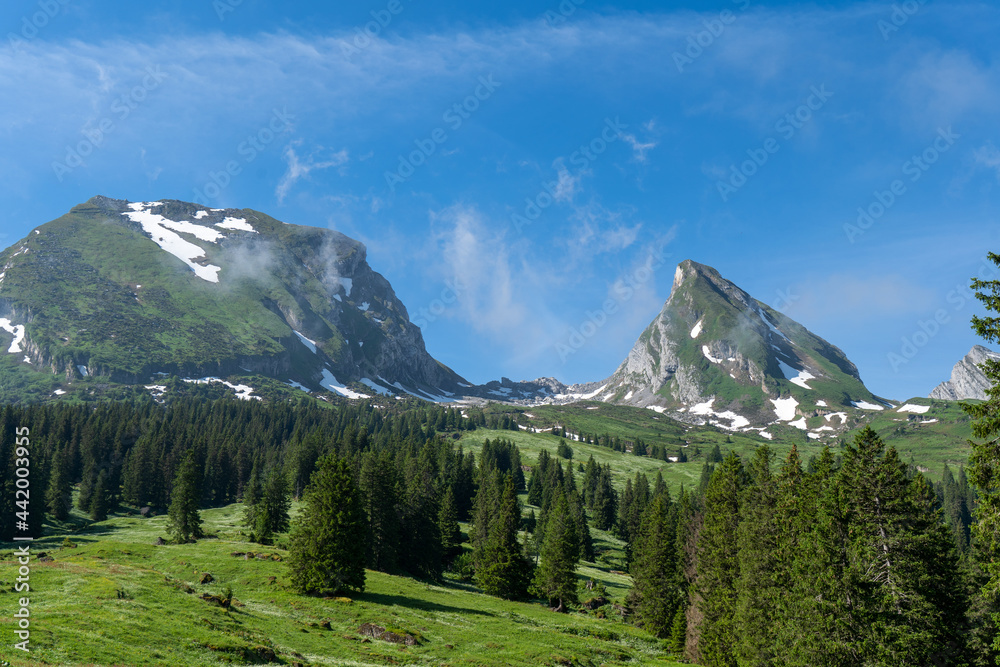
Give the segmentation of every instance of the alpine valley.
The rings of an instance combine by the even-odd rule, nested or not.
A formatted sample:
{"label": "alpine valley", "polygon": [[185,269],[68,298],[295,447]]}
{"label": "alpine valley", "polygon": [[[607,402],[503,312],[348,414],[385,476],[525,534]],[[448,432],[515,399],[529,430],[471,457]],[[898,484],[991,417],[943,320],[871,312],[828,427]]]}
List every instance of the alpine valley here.
{"label": "alpine valley", "polygon": [[670,297],[616,371],[606,380],[568,386],[551,377],[515,383],[506,378],[476,386],[429,355],[422,337],[387,280],[368,265],[364,245],[335,231],[287,223],[250,209],[214,209],[179,201],[134,202],[97,196],[41,226],[0,254],[0,345],[9,352],[0,358],[0,401],[43,402],[127,391],[147,392],[159,398],[179,381],[212,385],[247,399],[304,392],[329,400],[408,395],[438,403],[481,404],[489,401],[524,407],[590,402],[648,409],[684,423],[750,433],[766,440],[792,427],[817,440],[833,438],[867,416],[901,405],[874,395],[864,386],[856,367],[840,349],[728,281],[712,268],[687,259],[677,267]]}

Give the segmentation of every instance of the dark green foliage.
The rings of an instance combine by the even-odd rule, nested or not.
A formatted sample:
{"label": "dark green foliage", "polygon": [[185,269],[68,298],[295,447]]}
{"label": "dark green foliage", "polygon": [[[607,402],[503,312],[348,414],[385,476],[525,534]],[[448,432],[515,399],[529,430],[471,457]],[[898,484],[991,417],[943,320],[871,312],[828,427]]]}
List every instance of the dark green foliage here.
{"label": "dark green foliage", "polygon": [[521,510],[512,476],[493,472],[489,479],[484,481],[477,498],[474,522],[474,540],[475,580],[485,593],[507,599],[521,599],[526,597],[531,577],[531,565],[523,554],[523,550],[517,539],[521,521]]}
{"label": "dark green foliage", "polygon": [[541,549],[541,562],[536,577],[536,586],[540,593],[548,599],[551,607],[564,612],[567,605],[578,603],[577,590],[576,567],[581,555],[580,538],[577,532],[577,523],[571,512],[566,493],[561,488],[556,491],[551,507],[543,517],[544,533]]}
{"label": "dark green foliage", "polygon": [[679,576],[676,548],[676,514],[667,492],[654,495],[643,514],[640,531],[636,541],[632,566],[633,588],[628,599],[640,625],[653,634],[662,638],[670,636],[678,611],[682,606],[682,588]]}
{"label": "dark green foliage", "polygon": [[557,447],[557,454],[560,458],[567,459],[573,459],[573,451],[569,444],[564,439],[560,439],[560,441]]}
{"label": "dark green foliage", "polygon": [[441,535],[441,546],[444,563],[449,563],[462,553],[462,535],[458,520],[458,513],[453,491],[451,487],[446,487],[440,506],[438,517],[438,529]]}
{"label": "dark green foliage", "polygon": [[345,460],[329,455],[321,461],[304,493],[305,509],[293,525],[289,550],[289,568],[293,585],[300,593],[334,594],[347,590],[363,592],[365,584],[364,568],[366,527],[365,519],[353,473]]}
{"label": "dark green foliage", "polygon": [[201,484],[201,468],[194,450],[188,450],[179,468],[172,487],[170,505],[168,511],[168,532],[176,543],[183,543],[203,537],[200,512]]}
{"label": "dark green foliage", "polygon": [[101,470],[94,486],[89,505],[89,514],[91,519],[95,521],[102,521],[107,519],[109,513],[114,506],[107,470]]}
{"label": "dark green foliage", "polygon": [[366,566],[375,570],[390,572],[396,570],[398,551],[401,545],[401,511],[398,498],[400,482],[390,453],[384,450],[377,452],[368,452],[363,455],[359,477],[360,500],[366,518],[367,534]]}
{"label": "dark green foliage", "polygon": [[774,663],[775,629],[779,619],[779,601],[787,577],[780,560],[780,545],[784,527],[778,514],[778,485],[771,473],[773,454],[767,446],[761,446],[755,453],[749,465],[751,481],[744,490],[740,499],[740,520],[737,536],[739,576],[736,586],[736,608],[734,614],[734,624],[739,628],[736,652],[740,666],[766,667]]}
{"label": "dark green foliage", "polygon": [[735,650],[739,630],[735,625],[737,586],[740,572],[738,543],[733,537],[739,534],[740,500],[747,482],[747,477],[740,459],[731,452],[714,471],[704,499],[704,524],[699,536],[697,565],[698,579],[696,585],[699,612],[703,617],[698,648],[702,659],[707,665],[730,666],[737,664]]}
{"label": "dark green foliage", "polygon": [[262,544],[270,544],[276,534],[287,532],[289,528],[289,513],[291,502],[287,479],[282,469],[275,467],[268,473],[257,508],[253,530],[256,540]]}
{"label": "dark green foliage", "polygon": [[[978,492],[979,505],[976,511],[977,522],[972,531],[977,544],[978,558],[985,576],[985,581],[981,589],[983,606],[992,607],[1000,597],[1000,361],[988,360],[980,366],[991,383],[985,402],[962,404],[964,410],[974,418],[972,429],[976,440],[972,442],[969,475]],[[976,292],[976,296],[991,314],[983,317],[974,316],[971,321],[973,330],[986,341],[996,343],[1000,341],[1000,280],[985,280],[973,279],[971,286]],[[990,252],[987,257],[1000,268],[1000,254]],[[996,635],[992,649],[1000,651],[1000,635]],[[994,622],[1000,625],[1000,615],[994,615]]]}

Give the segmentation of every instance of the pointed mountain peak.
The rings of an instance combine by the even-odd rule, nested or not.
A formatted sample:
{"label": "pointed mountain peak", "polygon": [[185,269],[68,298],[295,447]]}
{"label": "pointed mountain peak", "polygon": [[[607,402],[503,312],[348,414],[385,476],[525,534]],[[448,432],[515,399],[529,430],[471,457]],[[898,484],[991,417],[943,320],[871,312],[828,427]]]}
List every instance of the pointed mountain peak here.
{"label": "pointed mountain peak", "polygon": [[[711,267],[688,259],[677,265],[671,294],[658,316],[640,336],[629,355],[612,377],[605,381],[599,399],[694,415],[703,421],[718,421],[728,428],[743,428],[752,423],[759,427],[781,422],[806,429],[805,415],[815,418],[817,413],[866,406],[883,409],[861,382],[856,368],[843,352],[785,315],[759,301]],[[810,435],[827,435],[825,430]]]}

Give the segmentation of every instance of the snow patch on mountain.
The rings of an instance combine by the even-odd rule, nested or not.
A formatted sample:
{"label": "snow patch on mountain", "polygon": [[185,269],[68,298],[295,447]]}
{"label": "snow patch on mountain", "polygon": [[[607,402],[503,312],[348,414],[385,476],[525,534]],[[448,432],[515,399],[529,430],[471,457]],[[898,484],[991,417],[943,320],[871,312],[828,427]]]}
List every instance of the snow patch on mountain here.
{"label": "snow patch on mountain", "polygon": [[867,401],[851,401],[853,406],[860,409],[880,411],[885,408],[882,406],[866,402]]}
{"label": "snow patch on mountain", "polygon": [[794,397],[790,396],[782,399],[770,399],[774,406],[775,412],[779,421],[789,421],[794,419],[798,402]]}
{"label": "snow patch on mountain", "polygon": [[14,337],[12,342],[8,349],[8,353],[22,353],[21,344],[25,337],[25,325],[14,325],[8,318],[0,318],[0,328],[9,333]]}
{"label": "snow patch on mountain", "polygon": [[219,383],[231,389],[236,393],[236,397],[242,400],[249,400],[253,399],[259,401],[263,400],[262,397],[252,395],[254,390],[252,387],[242,384],[233,384],[216,377],[206,377],[197,379],[185,378],[182,381],[195,384],[200,384]]}
{"label": "snow patch on mountain", "polygon": [[704,355],[710,362],[718,364],[724,361],[720,358],[716,358],[712,356],[710,349],[707,345],[702,345],[702,351]]}
{"label": "snow patch on mountain", "polygon": [[254,233],[258,233],[244,218],[225,217],[223,221],[219,223],[216,223],[216,226],[225,229],[230,229],[240,231],[245,231]]}
{"label": "snow patch on mountain", "polygon": [[138,223],[160,248],[181,260],[200,278],[208,282],[219,283],[218,274],[222,267],[210,265],[204,266],[193,261],[205,257],[205,251],[199,246],[183,239],[177,232],[182,231],[192,234],[202,240],[215,240],[199,236],[200,232],[189,231],[188,227],[206,231],[218,238],[224,236],[214,230],[187,222],[178,224],[148,210],[155,206],[161,206],[163,202],[137,202],[128,204],[132,211],[121,214]]}
{"label": "snow patch on mountain", "polygon": [[807,383],[808,380],[815,379],[814,375],[805,369],[801,370],[796,369],[780,359],[776,359],[779,365],[781,371],[785,378],[791,382],[806,389],[813,389]]}
{"label": "snow patch on mountain", "polygon": [[317,354],[317,345],[315,341],[309,339],[299,332],[292,330],[300,340],[312,353]]}
{"label": "snow patch on mountain", "polygon": [[349,389],[342,383],[337,380],[329,369],[323,367],[322,372],[322,377],[320,384],[325,388],[329,390],[340,394],[350,399],[366,398],[370,398],[370,396],[353,391]]}
{"label": "snow patch on mountain", "polygon": [[697,338],[700,333],[701,333],[702,329],[703,320],[699,320],[697,324],[693,327],[690,333],[691,338],[693,339]]}
{"label": "snow patch on mountain", "polygon": [[921,414],[928,412],[931,406],[925,406],[913,404],[905,404],[897,409],[897,412],[909,412]]}
{"label": "snow patch on mountain", "polygon": [[373,390],[376,394],[389,396],[393,394],[390,390],[383,386],[368,378],[363,378],[359,381],[364,384]]}

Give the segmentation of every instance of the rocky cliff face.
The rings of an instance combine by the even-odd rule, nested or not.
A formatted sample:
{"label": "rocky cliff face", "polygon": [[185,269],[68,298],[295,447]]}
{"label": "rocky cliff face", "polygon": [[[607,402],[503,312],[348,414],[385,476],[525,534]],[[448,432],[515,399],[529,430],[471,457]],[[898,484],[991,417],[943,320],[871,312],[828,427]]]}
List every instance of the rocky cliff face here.
{"label": "rocky cliff face", "polygon": [[988,360],[1000,360],[1000,354],[996,353],[981,345],[975,345],[968,354],[953,367],[950,380],[941,383],[930,393],[929,397],[944,400],[986,399],[986,390],[990,388],[992,384],[978,365]]}

